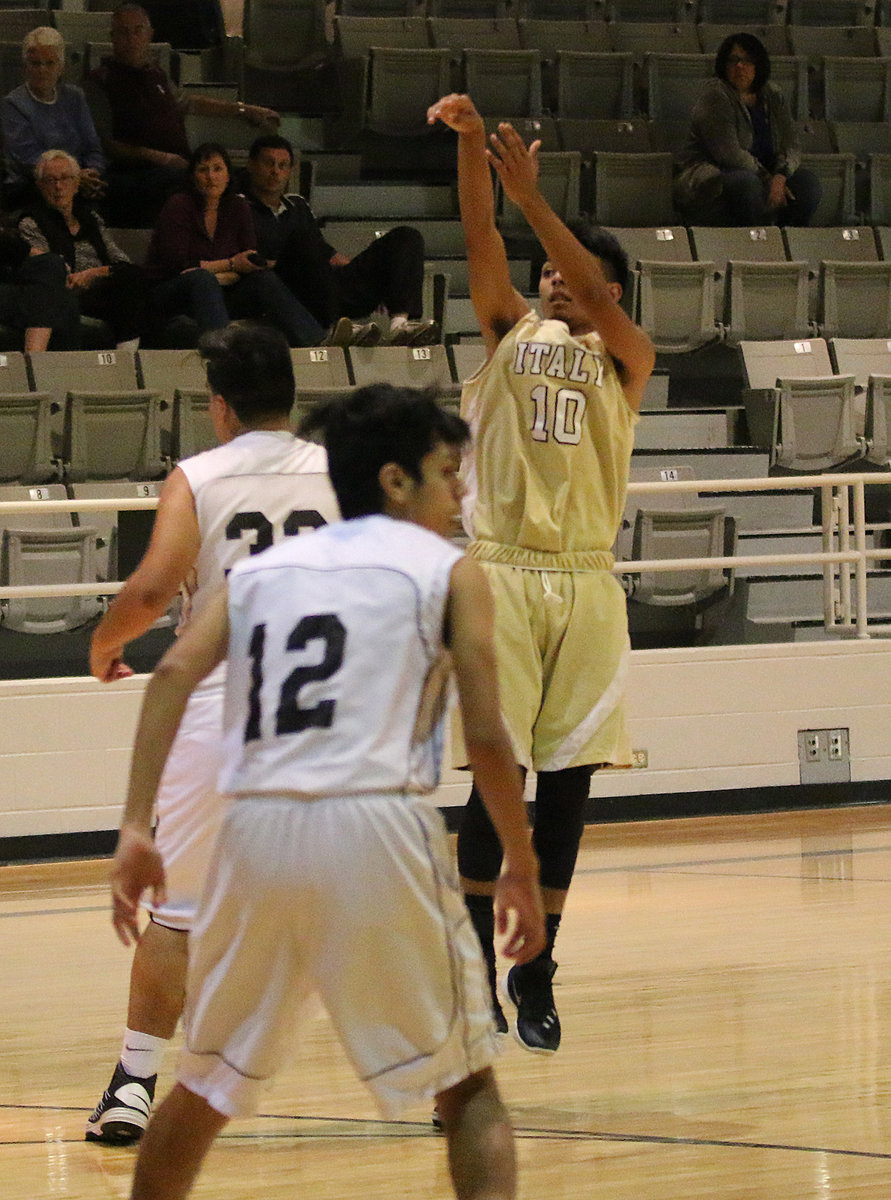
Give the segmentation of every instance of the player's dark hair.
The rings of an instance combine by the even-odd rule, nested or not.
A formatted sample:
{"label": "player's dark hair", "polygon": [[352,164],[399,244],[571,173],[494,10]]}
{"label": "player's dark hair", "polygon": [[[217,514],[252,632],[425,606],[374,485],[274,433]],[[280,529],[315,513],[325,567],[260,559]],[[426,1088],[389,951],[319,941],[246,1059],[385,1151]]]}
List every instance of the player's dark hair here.
{"label": "player's dark hair", "polygon": [[421,390],[376,383],[319,404],[301,421],[300,434],[320,432],[328,453],[329,474],[344,519],[355,518],[383,511],[384,499],[378,476],[384,464],[396,462],[417,482],[422,479],[421,460],[440,443],[460,447],[471,437],[469,427],[459,416],[444,409],[439,403],[434,389]]}
{"label": "player's dark hair", "polygon": [[265,134],[256,138],[251,145],[248,154],[249,160],[254,161],[264,149],[279,149],[284,150],[289,154],[292,165],[294,160],[294,152],[292,144],[280,134]]}
{"label": "player's dark hair", "polygon": [[269,326],[240,320],[221,329],[205,332],[198,341],[198,351],[204,364],[211,392],[221,395],[242,423],[249,426],[269,415],[288,415],[294,403],[295,387],[292,361],[288,342],[281,332]]}
{"label": "player's dark hair", "polygon": [[[629,277],[629,264],[627,254],[615,236],[604,229],[582,218],[566,221],[567,227],[585,248],[600,261],[607,280],[618,283],[622,287],[623,293],[627,289]],[[533,279],[537,279],[547,258],[544,249],[540,247],[532,266]]]}
{"label": "player's dark hair", "polygon": [[714,74],[723,81],[727,81],[728,60],[734,47],[738,46],[751,60],[755,68],[752,89],[757,94],[770,78],[771,66],[768,51],[758,37],[748,32],[740,31],[725,38],[717,50],[715,61]]}

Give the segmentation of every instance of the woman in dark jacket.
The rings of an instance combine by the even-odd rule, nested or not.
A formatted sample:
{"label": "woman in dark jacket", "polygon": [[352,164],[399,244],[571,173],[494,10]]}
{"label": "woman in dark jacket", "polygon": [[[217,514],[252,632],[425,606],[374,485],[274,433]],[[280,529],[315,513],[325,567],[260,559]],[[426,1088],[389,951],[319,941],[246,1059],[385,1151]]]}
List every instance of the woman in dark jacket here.
{"label": "woman in dark jacket", "polygon": [[784,93],[769,81],[770,61],[765,47],[756,36],[742,31],[727,37],[718,50],[715,62],[715,78],[708,82],[693,108],[689,143],[681,158],[681,170],[675,184],[675,203],[687,219],[701,223],[747,226],[769,223],[808,225],[819,202],[821,186],[814,173],[800,166],[801,156]]}
{"label": "woman in dark jacket", "polygon": [[35,177],[39,198],[29,204],[19,223],[19,233],[38,254],[52,253],[60,256],[68,266],[67,285],[75,298],[82,314],[102,319],[110,325],[117,345],[135,349],[145,327],[146,315],[145,278],[140,268],[132,264],[108,233],[101,219],[79,193],[80,169],[76,159],[63,150],[50,150],[42,154],[36,165]]}
{"label": "woman in dark jacket", "polygon": [[156,280],[153,296],[166,316],[185,313],[195,320],[201,332],[222,327],[235,318],[265,320],[281,329],[292,346],[317,345],[326,332],[257,253],[252,213],[245,199],[234,193],[231,183],[231,164],[226,150],[217,143],[205,143],[194,150],[189,165],[190,188],[171,197],[164,205],[153,232],[146,260],[147,271]]}

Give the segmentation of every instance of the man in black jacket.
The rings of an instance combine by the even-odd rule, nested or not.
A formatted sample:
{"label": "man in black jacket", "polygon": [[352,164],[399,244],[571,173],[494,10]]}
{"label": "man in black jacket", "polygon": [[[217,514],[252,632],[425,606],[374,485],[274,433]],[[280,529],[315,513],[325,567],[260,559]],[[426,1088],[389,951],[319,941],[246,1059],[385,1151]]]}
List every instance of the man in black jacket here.
{"label": "man in black jacket", "polygon": [[439,340],[439,329],[435,322],[421,319],[424,260],[424,242],[419,230],[400,225],[375,240],[353,259],[337,251],[326,240],[307,202],[299,195],[285,196],[293,164],[293,149],[285,138],[272,134],[258,137],[251,147],[244,182],[244,194],[252,209],[260,254],[270,262],[298,299],[311,311],[321,325],[333,327],[329,340],[335,344],[372,345],[382,336],[378,324],[355,326],[352,320],[383,308],[389,316],[389,327],[382,340],[393,345],[426,345]]}

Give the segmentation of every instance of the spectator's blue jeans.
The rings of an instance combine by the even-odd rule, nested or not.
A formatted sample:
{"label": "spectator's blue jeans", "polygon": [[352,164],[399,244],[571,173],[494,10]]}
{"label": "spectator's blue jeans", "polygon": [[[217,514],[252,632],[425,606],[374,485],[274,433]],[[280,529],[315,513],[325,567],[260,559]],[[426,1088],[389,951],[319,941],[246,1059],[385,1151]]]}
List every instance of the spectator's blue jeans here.
{"label": "spectator's blue jeans", "polygon": [[766,222],[801,226],[808,225],[818,205],[821,194],[821,186],[816,174],[805,168],[800,168],[787,179],[787,186],[794,198],[778,209],[770,210],[766,207],[767,191],[766,185],[755,172],[745,169],[722,170],[723,192],[721,202],[726,213],[727,224],[735,226],[755,226]]}

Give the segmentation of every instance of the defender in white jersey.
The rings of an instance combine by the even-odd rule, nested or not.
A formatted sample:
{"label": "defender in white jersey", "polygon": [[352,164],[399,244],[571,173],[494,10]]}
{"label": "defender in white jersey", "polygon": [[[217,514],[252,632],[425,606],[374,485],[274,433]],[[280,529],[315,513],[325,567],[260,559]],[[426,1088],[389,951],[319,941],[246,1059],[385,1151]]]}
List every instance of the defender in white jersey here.
{"label": "defender in white jersey", "polygon": [[[295,392],[290,355],[285,339],[269,329],[237,324],[204,338],[200,346],[211,388],[210,410],[221,446],[180,462],[164,484],[151,540],[146,555],[97,628],[91,643],[91,671],[107,682],[131,674],[122,657],[124,643],[144,632],[181,587],[184,596],[180,631],[198,617],[237,560],[270,547],[274,541],[317,528],[339,517],[323,447],[295,438],[288,422]],[[87,1123],[86,1139],[121,1144],[138,1139],[146,1125],[163,1048],[173,1035],[182,1010],[186,973],[187,941],[210,858],[228,803],[218,791],[217,778],[220,769],[224,664],[192,696],[158,792],[156,844],[165,864],[167,884],[164,900],[148,907],[152,917],[137,945],[131,975],[129,1007],[120,1060],[108,1088]]]}
{"label": "defender in white jersey", "polygon": [[[651,341],[618,304],[628,275],[627,258],[614,236],[579,222],[568,228],[550,208],[537,186],[537,142],[528,148],[507,122],[487,141],[483,122],[468,96],[449,95],[430,108],[429,121],[441,120],[458,133],[459,198],[468,256],[471,292],[488,359],[462,388],[462,413],[471,425],[474,445],[468,466],[470,553],[482,564],[495,597],[497,654],[504,715],[520,765],[537,772],[534,840],[540,861],[549,944],[536,961],[509,970],[505,991],[516,1011],[513,1033],[522,1046],[536,1053],[554,1053],[560,1044],[561,1028],[553,997],[554,945],[576,860],[593,770],[604,764],[631,765],[621,697],[629,652],[625,597],[614,575],[611,549],[622,517],[635,423],[655,355]],[[500,861],[498,843],[476,791],[471,792],[459,832],[458,861],[469,908],[486,955],[495,1012],[505,1032],[509,1025],[497,999],[491,896]],[[540,317],[511,284],[504,244],[496,227],[490,165],[540,241],[545,257],[539,284]]]}
{"label": "defender in white jersey", "polygon": [[186,1013],[187,1044],[177,1069],[178,1082],[150,1122],[137,1163],[132,1195],[137,1200],[179,1200],[188,1194],[206,1152],[229,1117],[253,1111],[262,1084],[274,1074],[308,992],[319,992],[351,1060],[387,1117],[435,1096],[447,1135],[452,1179],[461,1200],[507,1200],[515,1195],[516,1169],[512,1132],[490,1068],[497,1047],[482,959],[449,853],[444,823],[429,798],[438,778],[447,664],[454,664],[467,741],[477,781],[505,851],[494,897],[507,955],[524,962],[544,945],[544,924],[519,772],[499,712],[492,635],[492,602],[480,567],[441,537],[454,530],[460,509],[459,454],[468,427],[425,394],[378,384],[329,404],[313,418],[326,434],[331,476],[345,520],[303,540],[283,543],[233,568],[226,589],[166,655],[146,690],[113,875],[114,923],[124,941],[134,934],[142,889],[163,889],[163,863],[150,838],[150,815],[164,760],[190,692],[227,655],[224,786],[237,797],[225,820],[193,932]]}

